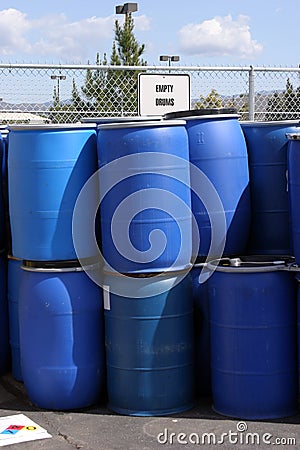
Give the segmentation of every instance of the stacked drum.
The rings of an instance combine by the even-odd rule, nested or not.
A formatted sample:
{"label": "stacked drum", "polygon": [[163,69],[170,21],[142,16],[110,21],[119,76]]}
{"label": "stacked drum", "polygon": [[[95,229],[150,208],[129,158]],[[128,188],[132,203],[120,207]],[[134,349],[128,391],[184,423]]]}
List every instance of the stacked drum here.
{"label": "stacked drum", "polygon": [[247,250],[249,254],[284,255],[292,255],[292,249],[291,226],[287,182],[287,156],[288,142],[287,133],[293,133],[300,130],[300,121],[279,121],[275,122],[240,122],[246,140],[249,158],[252,220],[249,245]]}
{"label": "stacked drum", "polygon": [[[214,409],[221,414],[244,419],[265,419],[290,416],[296,413],[298,406],[297,359],[296,286],[294,273],[293,254],[291,232],[290,217],[296,224],[289,206],[289,196],[293,198],[291,174],[287,177],[288,161],[287,157],[288,143],[287,133],[297,130],[300,122],[291,122],[241,123],[246,142],[249,161],[249,173],[252,215],[248,245],[244,256],[217,259],[208,263],[208,268],[211,272],[208,283],[208,290],[210,314],[211,364],[211,383]],[[294,159],[290,164],[296,175],[297,169]],[[294,195],[295,210],[296,200]]]}
{"label": "stacked drum", "polygon": [[[165,118],[182,118],[186,121],[186,125],[189,141],[189,152],[191,176],[192,204],[192,209],[197,225],[193,233],[193,254],[200,261],[223,255],[229,256],[240,254],[245,251],[249,235],[250,213],[250,195],[248,161],[246,144],[235,109],[220,108],[222,109],[206,109],[176,112],[167,114]],[[194,241],[199,231],[200,237],[200,246]]]}
{"label": "stacked drum", "polygon": [[[19,310],[18,318],[11,316],[11,340],[15,349],[15,359],[18,354],[18,334],[19,330],[20,366],[15,360],[16,377],[22,377],[27,391],[32,401],[40,407],[56,409],[69,409],[84,407],[96,402],[103,388],[104,376],[104,351],[101,296],[100,288],[91,281],[77,260],[72,237],[72,218],[77,197],[83,186],[97,168],[96,126],[90,125],[61,125],[11,126],[9,136],[8,168],[9,208],[12,242],[11,268],[15,271],[10,273],[10,301],[12,314]],[[93,256],[87,247],[85,255],[88,264]]]}
{"label": "stacked drum", "polygon": [[[163,118],[119,117],[84,119],[82,124],[10,126],[8,140],[4,129],[0,144],[2,161],[0,211],[0,277],[7,290],[0,302],[1,316],[0,374],[8,371],[11,357],[14,379],[22,380],[32,402],[43,408],[66,410],[85,407],[97,402],[105,388],[110,409],[123,415],[156,416],[177,413],[192,408],[197,397],[212,396],[214,410],[223,415],[250,420],[286,417],[297,412],[300,381],[300,337],[300,268],[300,216],[298,207],[300,196],[300,125],[299,121],[269,122],[240,122],[236,109],[222,108],[172,112]],[[298,291],[298,345],[297,340],[297,287]]]}
{"label": "stacked drum", "polygon": [[[238,115],[234,109],[208,109],[174,112],[166,115],[167,120],[176,118],[185,119],[189,142],[189,150],[191,181],[191,190],[192,210],[195,221],[195,225],[193,229],[193,255],[196,262],[191,271],[193,286],[193,293],[195,332],[195,354],[196,392],[199,397],[211,395],[210,338],[210,317],[208,279],[209,275],[205,273],[206,261],[226,255],[231,256],[242,254],[246,248],[249,236],[250,218],[250,202],[248,161],[246,143],[238,119]],[[198,234],[201,240],[197,244]]]}
{"label": "stacked drum", "polygon": [[6,254],[7,236],[5,224],[6,224],[5,208],[6,188],[6,142],[7,130],[5,126],[0,128],[0,159],[1,163],[0,182],[0,283],[1,287],[0,300],[0,319],[1,323],[0,330],[0,376],[10,370],[11,358],[9,340],[9,322],[7,295],[7,265]]}
{"label": "stacked drum", "polygon": [[288,184],[289,200],[291,219],[292,238],[293,246],[293,253],[295,257],[296,267],[292,268],[296,271],[297,288],[298,292],[297,297],[298,311],[297,315],[298,329],[298,372],[299,394],[299,400],[300,398],[300,289],[299,285],[300,279],[300,218],[299,211],[300,189],[300,179],[299,175],[300,171],[300,127],[297,132],[287,134],[288,141]]}
{"label": "stacked drum", "polygon": [[191,236],[192,226],[188,138],[184,121],[147,121],[109,123],[98,126],[98,147],[102,249],[104,264],[103,294],[104,298],[106,355],[107,361],[107,387],[109,406],[112,410],[131,415],[159,415],[179,412],[193,407],[194,395],[193,310],[190,280],[188,276],[192,257]]}
{"label": "stacked drum", "polygon": [[211,336],[211,361],[213,404],[215,411],[223,415],[252,420],[278,418],[296,414],[298,405],[296,319],[296,292],[294,279],[290,272],[285,270],[285,261],[271,257],[267,262],[265,257],[260,259],[256,256],[255,258],[224,258],[208,264],[209,269],[214,272],[209,281]]}

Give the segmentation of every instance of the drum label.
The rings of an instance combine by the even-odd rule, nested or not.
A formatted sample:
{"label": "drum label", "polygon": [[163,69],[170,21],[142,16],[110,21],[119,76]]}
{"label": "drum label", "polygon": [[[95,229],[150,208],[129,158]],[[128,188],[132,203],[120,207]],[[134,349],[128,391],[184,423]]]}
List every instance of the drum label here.
{"label": "drum label", "polygon": [[106,310],[110,310],[110,289],[109,285],[103,285],[103,297],[104,309]]}

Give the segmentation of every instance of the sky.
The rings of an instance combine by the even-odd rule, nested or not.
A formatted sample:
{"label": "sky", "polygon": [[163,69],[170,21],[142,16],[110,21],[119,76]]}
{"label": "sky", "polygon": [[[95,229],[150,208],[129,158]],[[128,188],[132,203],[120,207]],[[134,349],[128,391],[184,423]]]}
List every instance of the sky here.
{"label": "sky", "polygon": [[[298,67],[300,34],[299,19],[299,0],[139,0],[138,11],[133,14],[135,26],[134,32],[139,44],[145,44],[144,60],[150,65],[167,64],[159,62],[159,55],[178,55],[180,59],[179,65],[188,66],[245,66]],[[95,62],[96,52],[102,58],[104,53],[110,56],[114,34],[115,20],[124,21],[124,15],[115,15],[115,7],[123,2],[108,0],[45,0],[5,0],[0,2],[0,63],[57,63],[66,64]]]}

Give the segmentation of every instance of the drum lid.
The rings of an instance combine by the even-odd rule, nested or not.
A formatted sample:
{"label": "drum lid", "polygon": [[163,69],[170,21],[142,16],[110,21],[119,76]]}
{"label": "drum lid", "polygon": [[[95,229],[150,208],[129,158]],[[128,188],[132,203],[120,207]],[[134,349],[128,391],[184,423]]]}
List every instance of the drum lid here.
{"label": "drum lid", "polygon": [[300,140],[300,133],[287,133],[286,136],[289,140]]}
{"label": "drum lid", "polygon": [[165,119],[176,119],[183,118],[207,116],[218,115],[237,115],[237,110],[234,108],[202,108],[200,109],[188,110],[169,112],[171,113],[166,113],[164,116]]}
{"label": "drum lid", "polygon": [[270,272],[278,270],[282,270],[288,267],[288,264],[292,263],[293,258],[289,256],[275,255],[273,256],[255,255],[253,256],[249,256],[233,258],[223,258],[216,260],[211,261],[207,263],[207,268],[214,271],[214,270],[223,272],[234,273],[245,273]]}
{"label": "drum lid", "polygon": [[102,124],[98,125],[98,129],[101,130],[123,128],[121,129],[128,128],[145,128],[149,127],[149,128],[153,127],[157,128],[158,127],[181,126],[185,126],[186,125],[186,121],[182,120],[159,120],[155,121],[153,120],[149,120],[149,121],[127,122],[120,123],[122,122],[112,123]]}
{"label": "drum lid", "polygon": [[73,124],[67,123],[66,124],[62,123],[63,124],[13,124],[8,126],[9,131],[30,131],[34,130],[39,131],[39,130],[46,131],[54,131],[59,130],[57,131],[66,130],[76,130],[95,129],[97,125],[96,123],[84,123],[86,124],[81,123],[77,123]]}

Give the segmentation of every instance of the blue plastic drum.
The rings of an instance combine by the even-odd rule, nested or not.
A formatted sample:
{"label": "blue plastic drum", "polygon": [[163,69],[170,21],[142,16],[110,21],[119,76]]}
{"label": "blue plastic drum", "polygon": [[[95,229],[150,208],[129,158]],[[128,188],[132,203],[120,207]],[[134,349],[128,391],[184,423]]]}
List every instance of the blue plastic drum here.
{"label": "blue plastic drum", "polygon": [[1,164],[0,179],[0,251],[5,248],[6,244],[5,216],[5,205],[6,183],[7,179],[6,168],[6,145],[4,137],[5,134],[1,128],[0,130],[0,160]]}
{"label": "blue plastic drum", "polygon": [[[298,379],[299,397],[299,401],[300,399],[300,292],[299,283],[298,284],[298,295],[297,308],[298,312],[297,315],[298,333]],[[297,275],[296,278],[298,282],[300,281],[300,275]]]}
{"label": "blue plastic drum", "polygon": [[8,313],[7,290],[7,271],[6,256],[3,250],[0,254],[0,287],[1,285],[0,293],[0,376],[6,373],[10,370],[11,364],[11,358],[9,340],[9,317]]}
{"label": "blue plastic drum", "polygon": [[99,177],[101,200],[100,208],[102,237],[102,247],[106,270],[124,273],[147,272],[160,272],[166,270],[181,270],[191,266],[191,234],[192,226],[188,140],[184,121],[143,121],[141,122],[110,123],[98,126],[98,153],[100,173]]}
{"label": "blue plastic drum", "polygon": [[104,279],[103,294],[104,298],[105,334],[107,365],[108,408],[122,414],[138,416],[156,416],[177,413],[192,408],[194,403],[194,347],[193,324],[193,304],[190,280],[186,273],[174,273],[138,278],[106,274]]}
{"label": "blue plastic drum", "polygon": [[288,140],[285,134],[300,131],[300,121],[279,121],[275,122],[240,122],[246,140],[249,159],[252,219],[248,254],[259,254],[288,255],[292,254],[292,247],[291,230],[287,184],[287,156]]}
{"label": "blue plastic drum", "polygon": [[162,116],[117,116],[103,117],[99,117],[95,116],[97,117],[90,117],[82,118],[81,121],[83,123],[96,123],[97,125],[102,124],[115,123],[136,122],[146,121],[149,120],[153,121],[154,120],[162,120]]}
{"label": "blue plastic drum", "polygon": [[4,228],[5,244],[4,246],[7,250],[8,254],[12,253],[11,252],[11,236],[9,215],[8,194],[8,167],[7,169],[8,152],[9,130],[5,125],[0,130],[3,140],[3,147],[2,170],[2,184],[3,194],[4,216]]}
{"label": "blue plastic drum", "polygon": [[300,187],[300,126],[298,133],[291,133],[287,134],[288,142],[288,155],[287,159],[288,173],[288,192],[291,222],[293,254],[298,265],[300,264],[300,213],[299,209]]}
{"label": "blue plastic drum", "polygon": [[221,260],[218,267],[212,262],[207,266],[217,270],[209,280],[211,335],[211,357],[213,409],[223,415],[250,420],[282,418],[296,414],[298,406],[296,305],[296,286],[293,274],[283,270],[284,264],[281,260],[266,263],[236,258]]}
{"label": "blue plastic drum", "polygon": [[[12,239],[12,252],[14,256],[28,260],[46,261],[61,260],[72,260],[77,259],[72,237],[72,219],[75,202],[84,184],[97,169],[97,159],[96,126],[75,124],[60,125],[12,126],[9,136],[9,151],[8,160],[9,182],[9,204]],[[91,257],[91,249],[87,248],[85,257]]]}
{"label": "blue plastic drum", "polygon": [[90,280],[81,267],[65,268],[38,268],[30,266],[23,266],[19,298],[19,316],[22,372],[25,387],[29,397],[33,403],[42,408],[58,410],[68,410],[90,406],[98,401],[103,390],[105,375],[103,313],[101,294],[100,288]]}
{"label": "blue plastic drum", "polygon": [[195,377],[196,393],[201,397],[211,395],[211,379],[210,358],[211,354],[210,345],[210,330],[209,307],[209,302],[208,281],[202,282],[200,275],[203,268],[203,264],[195,264],[191,270],[192,288],[194,307],[194,320],[195,342]]}
{"label": "blue plastic drum", "polygon": [[14,257],[10,255],[8,256],[7,273],[7,294],[8,300],[9,322],[9,331],[11,354],[12,374],[15,379],[19,381],[23,381],[21,366],[20,353],[19,321],[19,293],[22,271],[21,267],[23,260]]}
{"label": "blue plastic drum", "polygon": [[[201,188],[198,174],[191,175],[191,188],[201,193],[200,197],[192,191],[192,210],[197,222],[200,234],[200,244],[196,257],[207,257],[212,238],[212,232],[217,233],[217,226],[213,231],[210,217],[212,213],[217,217],[225,216],[226,222],[225,236],[220,236],[220,239],[226,239],[223,255],[234,255],[242,254],[246,247],[249,235],[250,219],[250,198],[248,160],[246,144],[235,109],[220,108],[222,109],[205,109],[175,112],[166,114],[166,118],[183,118],[186,122],[186,127],[189,139],[190,162],[203,172],[209,179],[216,191],[223,205],[223,211],[217,202],[213,209],[207,210],[204,201],[207,197],[215,194],[209,194]],[[222,255],[210,255],[217,258]],[[197,250],[194,243],[193,251]],[[217,223],[222,219],[215,219]]]}

